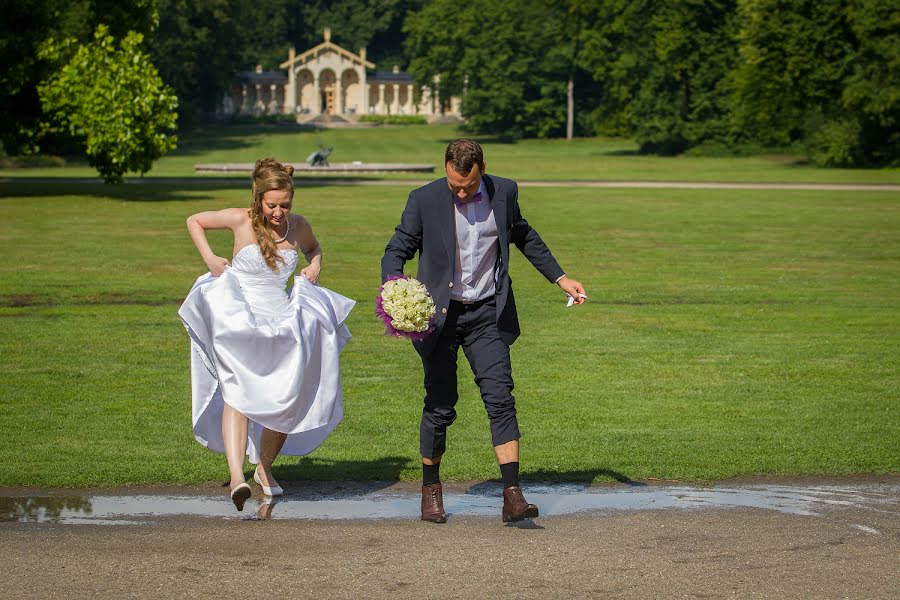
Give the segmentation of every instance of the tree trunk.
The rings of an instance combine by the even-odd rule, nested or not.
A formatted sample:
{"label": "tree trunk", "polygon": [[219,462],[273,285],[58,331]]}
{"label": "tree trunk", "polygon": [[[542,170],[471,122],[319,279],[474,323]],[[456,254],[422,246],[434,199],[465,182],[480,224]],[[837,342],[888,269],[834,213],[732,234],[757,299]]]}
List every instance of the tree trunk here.
{"label": "tree trunk", "polygon": [[574,85],[573,78],[570,77],[567,88],[567,119],[566,138],[569,142],[573,139],[574,117]]}

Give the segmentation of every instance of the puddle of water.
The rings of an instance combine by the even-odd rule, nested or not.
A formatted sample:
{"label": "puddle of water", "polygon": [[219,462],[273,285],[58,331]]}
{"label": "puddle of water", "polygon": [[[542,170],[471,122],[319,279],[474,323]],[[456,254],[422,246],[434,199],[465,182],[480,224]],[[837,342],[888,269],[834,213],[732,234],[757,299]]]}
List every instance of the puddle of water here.
{"label": "puddle of water", "polygon": [[[276,503],[248,502],[245,512],[237,513],[226,496],[172,496],[166,495],[102,496],[0,497],[0,522],[60,523],[65,524],[140,524],[178,516],[253,520],[276,519],[418,519],[420,496],[407,493],[379,491],[309,499],[288,495]],[[592,487],[572,485],[531,485],[525,489],[528,500],[538,505],[543,516],[554,516],[585,512],[754,508],[799,515],[818,515],[835,507],[850,507],[900,516],[900,486],[892,485],[791,487],[783,486],[713,487],[663,486]],[[503,508],[499,487],[480,484],[463,493],[444,493],[445,508],[451,515],[497,517]],[[858,529],[871,533],[878,531],[859,524]]]}

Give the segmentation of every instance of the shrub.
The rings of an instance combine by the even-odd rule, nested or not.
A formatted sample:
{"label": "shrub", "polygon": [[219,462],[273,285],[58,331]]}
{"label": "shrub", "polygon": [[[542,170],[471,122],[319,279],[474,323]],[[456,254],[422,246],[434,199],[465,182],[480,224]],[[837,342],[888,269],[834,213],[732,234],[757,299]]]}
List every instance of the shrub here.
{"label": "shrub", "polygon": [[427,124],[426,117],[419,115],[363,115],[359,117],[358,122],[367,123],[373,123],[385,125],[410,125]]}

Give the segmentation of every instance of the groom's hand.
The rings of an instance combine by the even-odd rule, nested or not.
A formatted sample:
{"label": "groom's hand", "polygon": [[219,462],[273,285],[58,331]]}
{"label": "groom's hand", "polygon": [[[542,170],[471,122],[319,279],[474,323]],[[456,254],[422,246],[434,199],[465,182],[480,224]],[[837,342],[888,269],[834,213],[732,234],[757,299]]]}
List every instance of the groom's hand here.
{"label": "groom's hand", "polygon": [[581,283],[564,275],[557,283],[561,289],[574,298],[574,304],[579,305],[584,303],[587,298],[585,289]]}

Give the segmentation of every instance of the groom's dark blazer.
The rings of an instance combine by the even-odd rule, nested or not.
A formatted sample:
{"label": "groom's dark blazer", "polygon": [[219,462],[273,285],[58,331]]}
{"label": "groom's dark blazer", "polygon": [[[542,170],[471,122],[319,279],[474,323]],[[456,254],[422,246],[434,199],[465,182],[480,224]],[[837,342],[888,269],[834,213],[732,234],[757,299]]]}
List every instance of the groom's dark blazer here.
{"label": "groom's dark blazer", "polygon": [[[436,306],[435,333],[420,342],[413,343],[421,356],[427,356],[434,348],[444,323],[449,305],[457,252],[455,228],[454,197],[444,177],[411,192],[400,222],[386,247],[382,262],[382,282],[392,275],[402,275],[405,263],[419,253],[418,267],[416,278],[424,284],[432,295]],[[509,244],[514,243],[542,275],[553,283],[565,273],[538,234],[521,215],[517,200],[518,194],[517,184],[512,180],[485,174],[482,179],[496,220],[500,249],[496,275],[497,328],[505,344],[512,344],[520,333],[515,303],[508,270],[509,260]]]}

